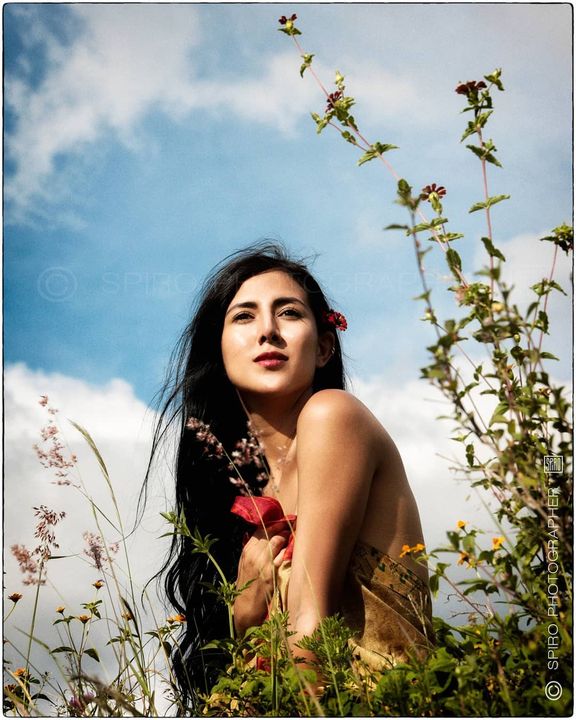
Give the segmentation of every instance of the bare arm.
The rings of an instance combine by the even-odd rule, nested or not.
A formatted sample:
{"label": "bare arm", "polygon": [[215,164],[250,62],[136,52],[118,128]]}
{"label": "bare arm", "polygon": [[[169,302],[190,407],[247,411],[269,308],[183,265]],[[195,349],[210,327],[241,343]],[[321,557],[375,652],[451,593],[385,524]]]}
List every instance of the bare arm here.
{"label": "bare arm", "polygon": [[[296,633],[291,640],[293,647],[303,635],[311,634],[322,618],[336,612],[346,570],[354,545],[358,538],[364,517],[376,463],[374,420],[366,408],[357,400],[343,391],[327,390],[313,395],[300,414],[297,433],[298,499],[298,522],[288,594],[288,607],[291,626]],[[295,648],[295,654],[306,657],[307,653]]]}

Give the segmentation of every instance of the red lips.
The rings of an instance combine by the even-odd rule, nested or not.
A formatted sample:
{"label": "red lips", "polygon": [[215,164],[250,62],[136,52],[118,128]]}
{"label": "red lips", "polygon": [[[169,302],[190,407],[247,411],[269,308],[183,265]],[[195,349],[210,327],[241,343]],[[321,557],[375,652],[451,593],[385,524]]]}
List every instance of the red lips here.
{"label": "red lips", "polygon": [[276,352],[265,352],[255,358],[253,362],[258,362],[268,360],[278,360],[287,361],[288,357],[282,353]]}

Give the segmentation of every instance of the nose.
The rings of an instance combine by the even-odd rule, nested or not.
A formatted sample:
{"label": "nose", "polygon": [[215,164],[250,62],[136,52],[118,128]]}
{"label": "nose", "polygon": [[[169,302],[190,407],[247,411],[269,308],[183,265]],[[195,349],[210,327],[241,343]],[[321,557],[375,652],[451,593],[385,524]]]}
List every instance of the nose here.
{"label": "nose", "polygon": [[259,344],[261,345],[267,342],[276,343],[281,339],[276,317],[274,313],[263,315],[258,329],[259,335]]}

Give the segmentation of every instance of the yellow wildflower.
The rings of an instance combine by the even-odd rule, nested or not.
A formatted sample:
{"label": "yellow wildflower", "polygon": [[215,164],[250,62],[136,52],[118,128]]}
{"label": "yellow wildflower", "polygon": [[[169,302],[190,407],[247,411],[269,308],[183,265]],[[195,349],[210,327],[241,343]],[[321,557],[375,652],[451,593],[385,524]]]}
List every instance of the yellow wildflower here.
{"label": "yellow wildflower", "polygon": [[18,667],[20,668],[16,668],[13,672],[14,677],[21,677],[26,675],[27,673],[26,669],[22,667]]}
{"label": "yellow wildflower", "polygon": [[8,596],[8,599],[12,601],[14,603],[16,603],[23,597],[22,594],[15,592]]}
{"label": "yellow wildflower", "polygon": [[504,542],[505,538],[503,536],[499,536],[492,539],[492,549],[495,551],[499,549],[501,547]]}
{"label": "yellow wildflower", "polygon": [[56,608],[56,612],[62,614],[63,614],[65,610],[65,606],[59,606]]}
{"label": "yellow wildflower", "polygon": [[462,565],[465,561],[468,565],[472,564],[470,562],[470,558],[469,553],[462,551],[461,550],[459,559],[457,562],[458,565]]}
{"label": "yellow wildflower", "polygon": [[186,621],[185,615],[181,614],[176,614],[176,615],[168,617],[166,621],[170,624],[181,623]]}
{"label": "yellow wildflower", "polygon": [[457,527],[460,529],[464,529],[467,523],[468,522],[461,520],[459,520],[457,523]]}
{"label": "yellow wildflower", "polygon": [[410,553],[410,546],[406,544],[405,543],[402,547],[402,550],[400,554],[400,558],[401,558]]}
{"label": "yellow wildflower", "polygon": [[94,586],[97,590],[104,586],[104,582],[101,580],[97,580],[97,581],[93,583],[93,588]]}
{"label": "yellow wildflower", "polygon": [[403,557],[406,555],[423,551],[425,547],[422,543],[418,543],[411,547],[408,545],[403,545],[402,550],[399,557]]}
{"label": "yellow wildflower", "polygon": [[77,617],[78,620],[84,624],[85,624],[90,621],[90,616],[86,615],[81,615]]}

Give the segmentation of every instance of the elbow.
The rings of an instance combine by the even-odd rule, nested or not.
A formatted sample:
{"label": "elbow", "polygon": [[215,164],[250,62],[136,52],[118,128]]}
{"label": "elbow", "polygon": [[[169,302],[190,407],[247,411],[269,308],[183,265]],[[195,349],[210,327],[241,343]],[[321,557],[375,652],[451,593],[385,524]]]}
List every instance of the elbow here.
{"label": "elbow", "polygon": [[313,633],[319,625],[322,617],[319,613],[317,609],[305,608],[289,611],[289,622],[291,630],[295,632],[298,637],[309,636],[313,634]]}

